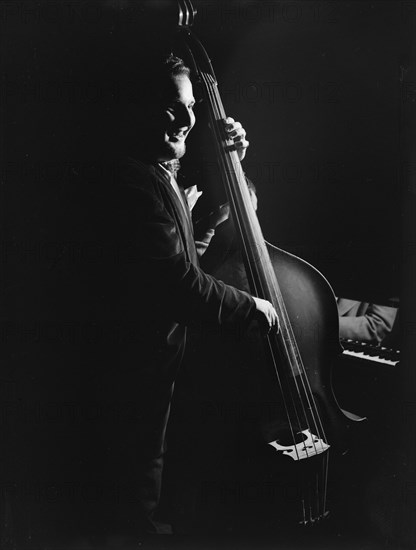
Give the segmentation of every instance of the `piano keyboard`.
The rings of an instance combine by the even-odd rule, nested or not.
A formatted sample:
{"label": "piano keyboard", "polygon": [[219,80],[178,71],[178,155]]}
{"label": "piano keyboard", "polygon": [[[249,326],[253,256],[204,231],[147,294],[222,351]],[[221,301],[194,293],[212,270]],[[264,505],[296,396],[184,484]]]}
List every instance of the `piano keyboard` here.
{"label": "piano keyboard", "polygon": [[401,351],[381,346],[347,339],[341,339],[341,344],[344,349],[343,354],[345,356],[350,356],[355,358],[391,366],[396,366],[400,360],[400,352]]}

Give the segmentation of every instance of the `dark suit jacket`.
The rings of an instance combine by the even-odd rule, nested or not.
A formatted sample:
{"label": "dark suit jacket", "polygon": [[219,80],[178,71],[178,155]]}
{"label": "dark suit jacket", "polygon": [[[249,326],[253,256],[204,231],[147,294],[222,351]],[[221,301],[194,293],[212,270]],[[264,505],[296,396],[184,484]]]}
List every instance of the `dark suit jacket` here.
{"label": "dark suit jacket", "polygon": [[47,270],[48,283],[44,285],[47,290],[51,318],[63,323],[74,323],[80,326],[94,327],[94,342],[85,342],[89,347],[89,365],[93,361],[102,369],[104,365],[118,364],[121,368],[145,372],[150,376],[173,378],[184,346],[187,324],[202,323],[201,330],[217,327],[244,330],[254,317],[255,303],[250,295],[225,284],[206,274],[199,267],[189,210],[185,210],[165,173],[160,167],[146,164],[137,160],[117,158],[116,169],[110,161],[106,167],[76,176],[68,184],[56,210],[58,214],[50,229],[54,239],[63,243],[62,249]]}
{"label": "dark suit jacket", "polygon": [[234,327],[240,325],[243,330],[252,319],[255,309],[254,301],[250,295],[225,284],[204,273],[199,267],[189,209],[185,211],[165,172],[158,166],[147,165],[137,160],[128,159],[122,166],[117,189],[119,222],[118,247],[120,251],[119,294],[120,315],[128,319],[137,319],[140,311],[138,324],[147,358],[147,368],[166,376],[171,377],[170,369],[183,347],[187,323],[201,322],[203,327],[216,326]]}
{"label": "dark suit jacket", "polygon": [[[42,403],[56,402],[66,412],[66,404],[73,404],[82,421],[74,422],[70,414],[58,423],[39,426],[40,436],[50,442],[47,453],[54,466],[50,475],[86,478],[100,466],[104,468],[106,450],[115,440],[129,449],[115,452],[126,462],[138,447],[157,454],[162,436],[153,445],[148,417],[165,414],[184,347],[187,324],[202,321],[202,328],[229,327],[231,332],[241,325],[241,331],[250,323],[255,311],[254,298],[205,274],[198,266],[191,222],[168,179],[161,170],[134,160],[124,161],[115,168],[110,160],[108,166],[88,167],[70,177],[50,213],[51,220],[47,222],[48,242],[53,244],[53,255],[46,256],[36,301],[33,305],[34,316],[39,308],[43,317],[52,329],[30,347],[30,400]],[[82,461],[69,458],[78,448],[82,449]],[[34,283],[24,296],[37,295]],[[91,408],[98,412],[92,422],[87,415]],[[107,470],[102,479],[109,479]],[[33,446],[33,455],[39,451]]]}

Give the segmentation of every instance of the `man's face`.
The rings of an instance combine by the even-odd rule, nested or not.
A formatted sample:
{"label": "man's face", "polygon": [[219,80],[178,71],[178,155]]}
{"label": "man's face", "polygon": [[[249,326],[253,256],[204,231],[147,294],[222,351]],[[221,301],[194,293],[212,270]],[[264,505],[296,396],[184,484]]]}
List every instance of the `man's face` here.
{"label": "man's face", "polygon": [[175,159],[179,159],[185,154],[186,148],[185,141],[196,120],[193,110],[195,102],[191,81],[185,74],[171,77],[169,84],[163,98],[162,107],[160,113],[154,118],[155,124],[155,154],[157,162],[166,162]]}

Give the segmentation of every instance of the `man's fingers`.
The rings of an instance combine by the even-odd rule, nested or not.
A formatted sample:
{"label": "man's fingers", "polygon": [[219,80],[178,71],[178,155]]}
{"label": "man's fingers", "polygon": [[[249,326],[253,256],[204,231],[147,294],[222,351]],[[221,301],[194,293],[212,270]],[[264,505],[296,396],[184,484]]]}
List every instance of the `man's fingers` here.
{"label": "man's fingers", "polygon": [[253,297],[255,301],[258,314],[258,319],[263,330],[266,334],[270,334],[272,332],[278,333],[279,329],[279,321],[277,313],[275,309],[271,303],[266,300],[255,297]]}
{"label": "man's fingers", "polygon": [[244,139],[239,140],[241,141],[236,141],[235,143],[235,147],[238,148],[247,148],[249,145],[249,141]]}
{"label": "man's fingers", "polygon": [[237,123],[230,124],[226,126],[226,129],[228,133],[231,138],[236,138],[240,136],[245,136],[246,132],[243,128],[240,122],[235,122]]}
{"label": "man's fingers", "polygon": [[230,117],[227,117],[224,121],[225,126],[225,130],[227,134],[227,138],[233,141],[233,145],[228,149],[237,151],[240,162],[244,159],[250,142],[246,138],[246,132],[241,123],[237,121]]}
{"label": "man's fingers", "polygon": [[275,309],[271,304],[270,306],[269,329],[269,332],[274,332],[277,334],[279,331],[279,319],[277,313]]}

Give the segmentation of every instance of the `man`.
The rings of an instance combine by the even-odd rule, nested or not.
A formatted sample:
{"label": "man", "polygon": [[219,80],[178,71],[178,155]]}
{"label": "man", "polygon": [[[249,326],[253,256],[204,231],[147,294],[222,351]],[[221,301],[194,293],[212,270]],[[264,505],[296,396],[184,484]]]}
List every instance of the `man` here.
{"label": "man", "polygon": [[[124,105],[123,148],[130,156],[123,161],[117,181],[118,243],[120,254],[117,300],[114,304],[123,320],[135,322],[137,339],[129,346],[123,346],[119,353],[119,363],[134,399],[136,424],[121,439],[128,442],[130,464],[125,467],[125,472],[136,470],[136,500],[139,528],[148,532],[160,531],[153,517],[159,501],[166,429],[174,383],[184,350],[187,324],[195,322],[244,330],[255,318],[266,331],[278,329],[277,314],[270,303],[229,286],[207,275],[199,268],[190,214],[184,193],[169,170],[170,164],[185,155],[187,138],[195,123],[193,88],[189,71],[180,59],[170,56],[161,66],[156,66],[152,80],[145,75],[140,100]],[[248,145],[243,127],[232,119],[226,119],[225,126],[242,160]]]}
{"label": "man", "polygon": [[397,309],[389,306],[379,305],[343,298],[337,298],[337,304],[339,313],[340,333],[341,338],[368,342],[376,345],[381,343],[392,330],[397,314]]}

